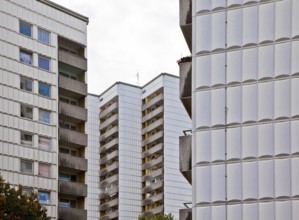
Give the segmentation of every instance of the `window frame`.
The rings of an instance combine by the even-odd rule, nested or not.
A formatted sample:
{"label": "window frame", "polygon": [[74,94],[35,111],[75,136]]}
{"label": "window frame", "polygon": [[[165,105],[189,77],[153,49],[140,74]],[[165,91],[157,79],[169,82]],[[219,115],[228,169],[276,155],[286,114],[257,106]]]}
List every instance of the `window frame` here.
{"label": "window frame", "polygon": [[[38,41],[45,44],[50,45],[51,43],[51,32],[39,27],[38,28]],[[49,34],[47,35],[48,37],[47,41],[42,40],[40,34],[41,33],[43,32]]]}
{"label": "window frame", "polygon": [[[50,203],[51,199],[50,201],[51,196],[50,192],[46,191],[38,191],[38,199],[39,203],[44,204],[50,204]],[[40,200],[40,195],[43,195],[41,194],[46,195],[49,197],[45,200]]]}
{"label": "window frame", "polygon": [[[24,91],[31,92],[33,92],[33,81],[32,79],[20,76],[20,89]],[[27,83],[30,82],[31,82],[31,89],[28,89],[27,87]]]}
{"label": "window frame", "polygon": [[[33,53],[29,51],[21,49],[20,48],[19,55],[19,61],[24,64],[31,65],[33,65]],[[25,60],[29,57],[22,57],[22,55],[28,55],[30,57],[30,61],[29,62]]]}
{"label": "window frame", "polygon": [[[33,107],[27,105],[21,104],[20,107],[20,116],[21,118],[25,118],[31,120],[33,120]],[[32,112],[31,117],[29,117],[25,116],[25,112],[22,113],[22,108],[26,108],[26,113],[28,109],[31,109]]]}
{"label": "window frame", "polygon": [[[24,132],[20,132],[20,144],[23,146],[33,147],[33,135],[29,133]],[[22,139],[23,135],[25,138],[25,134],[27,136],[31,136],[31,144],[29,144],[23,143],[27,141],[28,142],[30,142],[24,139]]]}
{"label": "window frame", "polygon": [[[43,136],[39,136],[38,139],[38,147],[40,150],[51,151],[52,145],[52,139],[48,137]],[[49,140],[49,146],[47,147],[40,147],[48,144],[42,144],[39,142],[43,140],[40,139],[44,139],[44,142],[46,142],[45,139]]]}
{"label": "window frame", "polygon": [[[42,162],[38,163],[38,176],[47,178],[51,178],[51,164],[45,163],[40,163]],[[43,166],[49,168],[48,175],[44,175],[40,170],[40,168]]]}
{"label": "window frame", "polygon": [[[51,67],[50,68],[51,64],[51,59],[45,56],[39,54],[38,57],[38,68],[46,71],[50,71]],[[41,63],[42,65],[41,60],[46,61],[47,59],[48,63],[47,65],[48,65],[46,68],[41,65]]]}
{"label": "window frame", "polygon": [[[33,175],[34,173],[34,162],[29,160],[25,160],[21,159],[20,162],[20,172],[25,174],[29,174]],[[29,172],[25,170],[22,169],[22,163],[28,163],[29,164],[30,162],[31,166],[31,172]]]}
{"label": "window frame", "polygon": [[[38,120],[39,122],[47,124],[51,124],[51,112],[47,110],[41,109],[39,109],[39,113]],[[45,120],[44,121],[45,117],[41,117],[42,113],[48,113],[49,114],[49,118]]]}
{"label": "window frame", "polygon": [[[44,97],[52,98],[51,97],[51,85],[45,83],[39,82],[38,85],[38,94]],[[45,91],[40,89],[41,87],[39,86],[43,86],[48,88],[48,93],[50,94],[46,95],[44,94],[40,91]]]}
{"label": "window frame", "polygon": [[[33,27],[32,29],[33,25],[27,22],[20,20],[19,21],[19,33],[24,36],[31,38],[32,38],[32,33]],[[21,25],[28,25],[26,26],[30,27],[30,35],[27,34],[22,32],[21,29]]]}

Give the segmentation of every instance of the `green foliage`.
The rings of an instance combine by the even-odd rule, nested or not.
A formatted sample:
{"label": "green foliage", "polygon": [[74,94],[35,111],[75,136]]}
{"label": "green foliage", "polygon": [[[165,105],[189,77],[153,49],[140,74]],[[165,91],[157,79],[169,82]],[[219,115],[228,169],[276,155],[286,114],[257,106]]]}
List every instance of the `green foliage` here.
{"label": "green foliage", "polygon": [[149,217],[140,216],[139,215],[138,220],[173,220],[174,218],[174,216],[170,213],[168,214],[161,214]]}
{"label": "green foliage", "polygon": [[51,218],[47,217],[47,210],[41,206],[38,200],[37,194],[33,192],[29,194],[23,193],[23,188],[20,184],[17,188],[11,187],[9,183],[5,182],[1,175],[0,177],[0,219],[3,220],[48,220]]}

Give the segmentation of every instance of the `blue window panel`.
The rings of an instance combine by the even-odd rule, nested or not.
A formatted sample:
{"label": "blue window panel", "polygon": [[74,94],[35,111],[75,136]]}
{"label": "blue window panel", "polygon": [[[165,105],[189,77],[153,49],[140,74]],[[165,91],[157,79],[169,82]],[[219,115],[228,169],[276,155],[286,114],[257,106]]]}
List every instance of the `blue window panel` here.
{"label": "blue window panel", "polygon": [[38,192],[38,198],[40,203],[45,204],[49,204],[50,200],[50,196],[49,192]]}
{"label": "blue window panel", "polygon": [[50,112],[41,110],[39,110],[39,121],[45,123],[50,124]]}
{"label": "blue window panel", "polygon": [[32,63],[32,54],[28,52],[24,51],[20,51],[20,61],[26,64],[27,64],[31,65]]}
{"label": "blue window panel", "polygon": [[20,27],[19,25],[20,30],[19,31],[20,33],[29,37],[32,37],[32,27],[31,25],[24,22],[20,21]]}
{"label": "blue window panel", "polygon": [[38,39],[41,43],[42,42],[46,44],[50,44],[50,32],[44,30],[39,28],[38,31]]}
{"label": "blue window panel", "polygon": [[46,97],[50,97],[50,86],[42,83],[39,83],[39,94]]}
{"label": "blue window panel", "polygon": [[50,60],[47,58],[40,56],[38,58],[38,67],[45,70],[49,70],[50,68]]}

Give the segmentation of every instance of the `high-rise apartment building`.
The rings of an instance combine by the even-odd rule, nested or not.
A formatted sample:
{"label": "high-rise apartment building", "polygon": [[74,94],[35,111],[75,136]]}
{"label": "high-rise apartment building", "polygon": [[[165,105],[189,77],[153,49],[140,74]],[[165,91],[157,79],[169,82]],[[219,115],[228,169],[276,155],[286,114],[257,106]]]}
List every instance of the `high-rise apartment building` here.
{"label": "high-rise apartment building", "polygon": [[85,108],[85,98],[87,94],[86,75],[87,66],[86,53],[86,45],[87,41],[86,32],[88,18],[47,0],[2,0],[0,4],[0,72],[0,171],[2,176],[13,185],[22,184],[26,190],[36,190],[41,203],[47,207],[49,216],[55,219],[87,219],[87,213],[85,205],[85,198],[87,194],[87,188],[85,174],[87,170],[87,161],[85,157],[85,149],[87,145],[87,136],[85,132],[85,123],[87,119],[87,112]]}
{"label": "high-rise apartment building", "polygon": [[[178,98],[179,90],[179,79],[173,75],[161,74],[142,87],[119,82],[115,83],[98,97],[99,127],[93,126],[93,133],[99,132],[99,142],[100,170],[99,174],[100,204],[99,208],[101,220],[112,219],[130,220],[135,219],[141,214],[148,217],[161,213],[174,213],[175,219],[179,219],[178,212],[179,208],[183,207],[183,202],[191,201],[191,188],[187,182],[179,173],[179,149],[178,136],[184,130],[191,128],[190,120],[185,112]],[[97,144],[89,145],[90,151],[96,153]],[[93,99],[96,104],[95,96],[89,95],[88,100]],[[88,109],[92,108],[88,104]]]}
{"label": "high-rise apartment building", "polygon": [[187,41],[192,42],[192,77],[187,77],[191,72],[186,71],[187,64],[191,69],[191,61],[184,61],[180,63],[182,89],[192,85],[192,103],[188,106],[192,111],[192,219],[197,220],[240,220],[262,220],[267,219],[294,220],[299,218],[299,157],[298,137],[299,127],[299,98],[298,60],[299,52],[299,0],[260,1],[254,0],[201,1],[181,0],[181,26],[192,25],[189,37],[185,34]]}

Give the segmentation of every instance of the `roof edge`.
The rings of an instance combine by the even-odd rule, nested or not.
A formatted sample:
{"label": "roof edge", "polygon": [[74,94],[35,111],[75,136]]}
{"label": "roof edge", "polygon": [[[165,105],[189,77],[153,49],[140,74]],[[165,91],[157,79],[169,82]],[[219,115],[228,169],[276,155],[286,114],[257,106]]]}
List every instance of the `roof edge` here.
{"label": "roof edge", "polygon": [[53,2],[49,0],[36,0],[39,2],[43,3],[60,11],[70,15],[79,19],[87,23],[88,25],[89,21],[89,18],[76,12],[69,9],[65,7]]}

